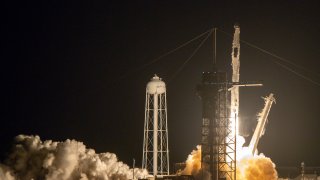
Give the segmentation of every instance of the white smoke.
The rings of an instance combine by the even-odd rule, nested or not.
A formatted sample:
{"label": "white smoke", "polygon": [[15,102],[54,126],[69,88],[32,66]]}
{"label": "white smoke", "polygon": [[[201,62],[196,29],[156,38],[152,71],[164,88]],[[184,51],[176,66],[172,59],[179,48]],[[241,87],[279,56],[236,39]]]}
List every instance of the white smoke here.
{"label": "white smoke", "polygon": [[[115,154],[111,153],[97,153],[92,149],[87,149],[83,143],[73,140],[67,140],[63,142],[56,142],[49,140],[41,141],[39,136],[32,136],[20,135],[15,138],[15,145],[11,153],[8,157],[4,164],[0,164],[0,180],[27,180],[34,179],[57,180],[123,180],[132,179],[133,175],[133,169],[130,169],[129,166],[118,160]],[[134,171],[135,179],[146,177],[149,173],[144,169],[135,168]]]}
{"label": "white smoke", "polygon": [[188,155],[188,157],[186,161],[186,165],[185,169],[179,174],[186,175],[191,175],[196,176],[198,175],[200,170],[201,170],[201,147],[200,145],[196,145],[197,149],[192,151],[190,155]]}
{"label": "white smoke", "polygon": [[13,180],[15,179],[13,175],[13,174],[8,167],[1,164],[0,165],[0,180]]}
{"label": "white smoke", "polygon": [[276,180],[278,179],[278,175],[276,169],[275,170],[275,165],[270,158],[266,157],[262,154],[259,155],[249,156],[243,158],[239,161],[237,163],[237,179],[242,180]]}

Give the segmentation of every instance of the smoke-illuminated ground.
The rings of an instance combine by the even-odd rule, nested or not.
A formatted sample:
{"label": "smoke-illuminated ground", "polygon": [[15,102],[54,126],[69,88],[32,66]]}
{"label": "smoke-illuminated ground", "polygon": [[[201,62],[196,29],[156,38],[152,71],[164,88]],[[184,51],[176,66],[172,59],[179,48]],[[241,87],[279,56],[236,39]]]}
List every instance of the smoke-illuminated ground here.
{"label": "smoke-illuminated ground", "polygon": [[[63,142],[56,142],[51,140],[41,141],[40,136],[32,136],[20,135],[15,138],[15,144],[12,151],[4,164],[0,164],[0,180],[26,180],[35,179],[58,180],[105,180],[114,179],[121,180],[132,179],[133,175],[133,170],[127,165],[118,160],[116,155],[108,152],[104,153],[97,153],[92,149],[87,149],[83,143],[75,140],[67,140]],[[135,178],[142,178],[148,175],[146,170],[135,168],[134,173]]]}

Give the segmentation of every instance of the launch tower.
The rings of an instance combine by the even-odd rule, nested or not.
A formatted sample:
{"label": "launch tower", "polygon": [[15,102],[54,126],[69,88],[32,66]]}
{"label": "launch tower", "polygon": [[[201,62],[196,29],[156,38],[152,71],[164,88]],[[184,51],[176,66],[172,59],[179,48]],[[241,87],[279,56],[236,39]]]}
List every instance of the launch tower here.
{"label": "launch tower", "polygon": [[[211,72],[206,72],[202,74],[202,81],[198,88],[198,93],[202,101],[202,122],[201,153],[201,164],[202,174],[204,177],[206,173],[210,173],[210,180],[234,180],[236,177],[236,143],[235,128],[230,122],[230,99],[229,84],[227,78],[227,73],[218,71],[216,67],[215,58],[214,59],[213,68]],[[216,28],[214,31],[214,40],[216,37]]]}
{"label": "launch tower", "polygon": [[[231,127],[229,119],[229,111],[228,100],[229,96],[227,84],[227,77],[225,72],[212,71],[214,72],[207,72],[202,74],[202,83],[198,87],[198,92],[201,99],[203,108],[202,113],[202,123],[201,156],[201,166],[204,174],[205,173],[209,172],[212,180],[229,179],[227,180],[234,179],[235,173],[235,138],[230,139]],[[228,152],[228,150],[234,152],[232,153]],[[229,155],[232,154],[232,157]]]}

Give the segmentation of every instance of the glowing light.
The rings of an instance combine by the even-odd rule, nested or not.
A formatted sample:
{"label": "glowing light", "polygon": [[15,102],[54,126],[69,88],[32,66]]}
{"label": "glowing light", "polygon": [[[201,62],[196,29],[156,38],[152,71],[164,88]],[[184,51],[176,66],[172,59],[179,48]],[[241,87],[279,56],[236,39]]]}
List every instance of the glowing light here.
{"label": "glowing light", "polygon": [[268,158],[261,154],[262,155],[242,158],[238,163],[237,166],[237,180],[276,180],[279,178],[275,169],[275,164],[270,160],[272,159]]}

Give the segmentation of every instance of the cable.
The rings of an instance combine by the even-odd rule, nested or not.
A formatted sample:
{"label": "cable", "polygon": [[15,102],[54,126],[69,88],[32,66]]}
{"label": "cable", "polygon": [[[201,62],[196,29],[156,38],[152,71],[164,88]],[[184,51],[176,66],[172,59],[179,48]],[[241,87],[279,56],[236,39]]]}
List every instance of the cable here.
{"label": "cable", "polygon": [[255,48],[259,50],[276,58],[283,61],[296,67],[309,72],[320,77],[320,74],[315,72],[311,71],[308,69],[304,67],[286,59],[276,55],[272,53],[258,47],[250,43],[245,41],[240,41],[247,45],[251,47]]}
{"label": "cable", "polygon": [[184,61],[184,62],[179,68],[171,77],[168,82],[169,83],[174,79],[177,74],[181,72],[181,71],[185,66],[192,58],[204,43],[209,37],[213,30],[211,29],[208,34],[201,42],[198,46],[192,53],[186,61]]}
{"label": "cable", "polygon": [[302,78],[316,85],[320,86],[320,83],[317,82],[307,77],[306,76],[299,73],[295,71],[291,68],[280,63],[276,61],[275,62],[275,63],[289,71]]}
{"label": "cable", "polygon": [[[240,40],[240,42],[242,42],[250,47],[260,50],[260,51],[269,55],[275,57],[275,58],[287,63],[297,68],[299,68],[306,71],[318,76],[320,76],[320,74],[309,70],[306,68],[302,66],[292,62],[286,59],[272,53],[248,42],[243,40]],[[308,77],[304,75],[281,63],[275,60],[273,60],[275,63],[287,70],[304,79],[316,85],[320,86],[320,83],[315,81]],[[219,29],[220,32],[222,32],[227,35],[232,37],[233,36],[224,31]]]}
{"label": "cable", "polygon": [[211,29],[209,30],[205,31],[207,32],[202,33],[199,35],[184,43],[174,49],[169,51],[158,57],[145,64],[144,64],[141,66],[133,70],[129,71],[125,74],[118,79],[120,80],[126,77],[130,74],[141,70],[155,63],[161,59],[169,55],[183,47],[187,45],[193,41],[197,40],[198,39],[204,35],[212,31]]}

